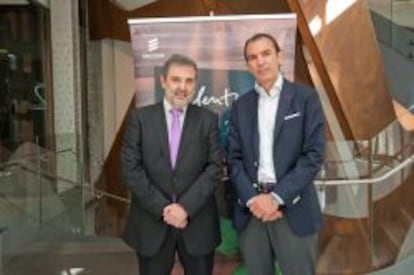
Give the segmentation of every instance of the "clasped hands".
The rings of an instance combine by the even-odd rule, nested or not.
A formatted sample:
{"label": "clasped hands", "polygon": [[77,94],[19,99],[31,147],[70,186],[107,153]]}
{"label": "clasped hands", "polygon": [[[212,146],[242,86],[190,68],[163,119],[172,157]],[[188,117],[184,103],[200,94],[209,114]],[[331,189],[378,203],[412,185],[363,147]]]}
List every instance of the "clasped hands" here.
{"label": "clasped hands", "polygon": [[163,208],[163,220],[168,224],[174,227],[179,229],[183,229],[187,226],[188,222],[188,215],[184,208],[180,205],[176,203],[172,203]]}
{"label": "clasped hands", "polygon": [[248,206],[252,214],[258,219],[264,222],[274,221],[282,217],[283,217],[283,213],[279,209],[279,204],[272,195],[268,193],[263,193],[265,194],[260,194],[255,196],[249,204]]}

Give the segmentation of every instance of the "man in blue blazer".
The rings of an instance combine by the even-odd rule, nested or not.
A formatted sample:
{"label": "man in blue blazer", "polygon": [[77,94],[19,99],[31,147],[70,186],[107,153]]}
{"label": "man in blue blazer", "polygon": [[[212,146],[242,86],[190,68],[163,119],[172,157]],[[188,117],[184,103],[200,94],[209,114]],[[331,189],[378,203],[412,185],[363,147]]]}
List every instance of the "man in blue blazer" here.
{"label": "man in blue blazer", "polygon": [[234,209],[234,224],[239,233],[241,251],[250,275],[266,275],[274,274],[274,263],[277,258],[283,274],[290,275],[299,275],[314,274],[317,249],[317,232],[322,224],[322,214],[313,182],[323,162],[325,142],[324,131],[324,115],[317,92],[311,88],[292,83],[283,77],[280,72],[281,52],[277,42],[270,34],[258,33],[247,40],[244,47],[244,54],[248,69],[255,78],[255,87],[233,103],[230,118],[229,145],[229,158],[231,182],[234,187],[237,199]]}

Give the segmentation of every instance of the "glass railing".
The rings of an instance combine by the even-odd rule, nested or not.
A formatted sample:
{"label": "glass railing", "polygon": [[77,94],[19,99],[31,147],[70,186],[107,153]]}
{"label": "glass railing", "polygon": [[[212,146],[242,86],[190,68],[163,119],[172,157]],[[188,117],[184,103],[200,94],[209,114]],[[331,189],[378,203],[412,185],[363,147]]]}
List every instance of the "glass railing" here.
{"label": "glass railing", "polygon": [[[84,167],[78,153],[71,146],[54,151],[44,149],[33,143],[25,143],[20,146],[5,160],[0,165],[0,232],[0,274],[85,274],[78,272],[82,271],[93,274],[97,264],[102,265],[102,261],[94,262],[94,254],[98,260],[102,257],[119,257],[120,253],[126,251],[126,258],[131,258],[125,245],[116,237],[101,237],[98,231],[105,232],[107,236],[115,236],[110,230],[114,225],[114,217],[117,217],[110,206],[113,201],[127,205],[128,200],[96,189],[83,180]],[[72,140],[69,136],[54,137],[60,143],[64,140]]]}
{"label": "glass railing", "polygon": [[412,151],[412,147],[414,142],[413,137],[413,133],[405,130],[401,125],[398,119],[396,119],[373,138],[369,140],[345,141],[327,141],[327,151],[325,161],[321,171],[317,178],[325,181],[333,179],[337,180],[342,179],[346,180],[353,179],[357,179],[372,178],[388,169],[397,165],[407,157]]}
{"label": "glass railing", "polygon": [[[39,145],[39,138],[3,147],[2,161],[0,165],[0,227],[3,228],[1,237],[2,241],[2,257],[5,262],[14,255],[22,253],[29,244],[34,242],[42,236],[41,228],[66,228],[70,231],[82,231],[84,226],[83,221],[82,209],[83,193],[82,168],[74,147],[69,145],[69,140],[74,140],[75,135],[68,134],[53,137],[56,143],[57,150],[49,150]],[[2,145],[6,144],[2,139]]]}
{"label": "glass railing", "polygon": [[371,140],[328,142],[326,160],[316,182],[323,206],[325,224],[320,235],[320,256],[318,264],[318,274],[340,274],[350,272],[354,274],[362,274],[389,266],[413,254],[410,227],[414,219],[414,200],[411,195],[414,187],[414,133],[405,131],[397,119]]}
{"label": "glass railing", "polygon": [[[371,140],[328,142],[326,160],[316,182],[323,207],[325,223],[320,235],[319,247],[318,274],[333,274],[339,272],[350,272],[363,273],[387,266],[412,254],[412,250],[406,247],[405,239],[409,234],[409,226],[414,215],[414,200],[410,198],[414,188],[414,133],[406,132],[396,120]],[[87,168],[82,162],[74,147],[69,146],[53,151],[47,150],[32,142],[19,145],[0,165],[0,227],[5,228],[2,234],[3,250],[3,259],[6,261],[17,255],[23,255],[29,244],[41,241],[85,240],[85,238],[119,238],[124,222],[129,199],[107,192],[104,186],[96,188],[83,180],[83,175]],[[237,237],[226,219],[222,219],[223,234],[223,244],[219,251],[223,254],[237,255]],[[59,137],[60,144],[69,144],[70,137]]]}

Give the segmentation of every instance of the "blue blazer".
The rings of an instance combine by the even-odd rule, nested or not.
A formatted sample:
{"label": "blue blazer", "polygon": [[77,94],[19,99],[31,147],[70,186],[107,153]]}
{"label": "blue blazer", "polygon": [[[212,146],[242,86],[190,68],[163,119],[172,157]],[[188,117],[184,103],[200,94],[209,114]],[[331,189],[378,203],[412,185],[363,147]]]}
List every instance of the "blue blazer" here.
{"label": "blue blazer", "polygon": [[[274,132],[274,141],[273,152],[277,183],[273,190],[284,202],[284,214],[293,232],[300,237],[315,233],[322,226],[322,215],[315,187],[313,182],[323,162],[325,148],[324,115],[317,92],[308,87],[296,84],[284,79],[284,83],[281,91]],[[233,103],[230,117],[229,140],[229,158],[230,178],[236,194],[233,223],[237,231],[241,231],[247,223],[251,215],[249,210],[245,203],[257,193],[252,184],[257,182],[257,175],[259,156],[258,108],[258,93],[252,89]]]}

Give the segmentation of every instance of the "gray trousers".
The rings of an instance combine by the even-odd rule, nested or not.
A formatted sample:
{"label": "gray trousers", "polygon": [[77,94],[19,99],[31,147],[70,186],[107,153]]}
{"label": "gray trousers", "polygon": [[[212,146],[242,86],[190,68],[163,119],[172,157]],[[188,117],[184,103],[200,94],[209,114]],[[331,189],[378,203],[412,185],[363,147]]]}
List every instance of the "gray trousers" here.
{"label": "gray trousers", "polygon": [[298,237],[292,232],[285,218],[280,219],[273,222],[268,222],[264,223],[252,216],[249,221],[246,227],[240,234],[240,246],[243,258],[250,275],[275,275],[275,270],[274,268],[276,259],[284,275],[311,275],[315,274],[315,270],[317,246],[317,233],[304,237]]}

